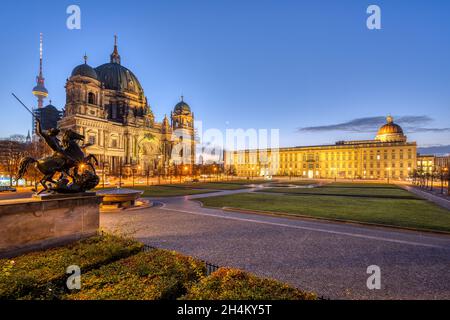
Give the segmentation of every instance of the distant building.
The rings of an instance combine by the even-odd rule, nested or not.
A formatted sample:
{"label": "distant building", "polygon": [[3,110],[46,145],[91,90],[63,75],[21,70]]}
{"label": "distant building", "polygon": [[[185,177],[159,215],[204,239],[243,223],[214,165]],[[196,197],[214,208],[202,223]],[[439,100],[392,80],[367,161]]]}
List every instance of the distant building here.
{"label": "distant building", "polygon": [[[39,119],[43,130],[47,130],[51,128],[56,128],[58,124],[58,121],[62,119],[63,112],[59,110],[53,105],[52,105],[50,100],[50,104],[44,107],[38,108],[33,110],[33,112],[35,116],[35,118]],[[36,124],[34,120],[33,122],[33,131],[35,134],[36,130]]]}
{"label": "distant building", "polygon": [[450,155],[446,155],[448,156],[439,156],[435,157],[435,162],[436,170],[439,171],[446,169],[448,170],[450,167]]}
{"label": "distant building", "polygon": [[0,139],[0,185],[8,185],[12,184],[12,177],[16,174],[18,166],[20,160],[25,154],[28,144],[27,139],[14,139],[14,137]]}
{"label": "distant building", "polygon": [[225,153],[225,170],[233,170],[237,175],[246,177],[271,175],[284,176],[295,176],[307,178],[335,178],[362,179],[384,179],[389,177],[396,179],[406,179],[417,166],[417,147],[416,142],[408,142],[401,127],[394,123],[392,116],[387,116],[387,123],[380,128],[374,140],[352,141],[341,141],[331,145],[306,146],[282,148],[271,150],[250,150],[230,151]]}
{"label": "distant building", "polygon": [[444,169],[449,170],[450,166],[450,156],[443,156],[427,155],[423,155],[421,154],[417,156],[417,170],[421,173],[429,173],[427,174],[436,173],[441,173],[439,172],[446,170]]}
{"label": "distant building", "polygon": [[435,165],[434,167],[435,156],[433,155],[429,155],[419,154],[417,157],[417,170],[422,173],[432,173],[434,169]]}

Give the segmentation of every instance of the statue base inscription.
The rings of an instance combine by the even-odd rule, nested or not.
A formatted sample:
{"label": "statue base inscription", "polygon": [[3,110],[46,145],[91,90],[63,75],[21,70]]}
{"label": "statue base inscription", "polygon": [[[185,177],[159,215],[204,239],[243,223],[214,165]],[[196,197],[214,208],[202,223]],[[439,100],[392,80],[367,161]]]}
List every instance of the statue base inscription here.
{"label": "statue base inscription", "polygon": [[103,198],[93,193],[80,193],[76,194],[44,194],[28,199],[0,200],[0,226],[2,233],[0,240],[0,258],[11,257],[30,251],[61,245],[97,234],[99,226],[99,207]]}

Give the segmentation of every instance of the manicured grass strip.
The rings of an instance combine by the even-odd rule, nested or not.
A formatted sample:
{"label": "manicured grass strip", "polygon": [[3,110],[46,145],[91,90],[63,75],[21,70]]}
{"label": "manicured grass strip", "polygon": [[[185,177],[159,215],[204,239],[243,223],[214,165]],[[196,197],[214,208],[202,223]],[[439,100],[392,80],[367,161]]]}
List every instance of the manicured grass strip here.
{"label": "manicured grass strip", "polygon": [[78,265],[81,269],[84,272],[102,265],[131,255],[142,250],[142,244],[132,240],[117,237],[109,235],[93,237],[67,246],[26,254],[12,259],[0,259],[0,299],[50,299],[64,291],[66,278],[66,268],[71,265]]}
{"label": "manicured grass strip", "polygon": [[305,216],[381,224],[394,226],[450,232],[450,212],[425,200],[364,198],[335,196],[301,195],[275,195],[252,193],[230,195],[197,199],[206,206],[217,207],[228,207],[252,210],[261,210],[289,214],[293,216]]}
{"label": "manicured grass strip", "polygon": [[134,189],[145,191],[142,195],[144,197],[159,197],[174,196],[178,196],[198,194],[213,192],[213,190],[203,189],[195,189],[185,188],[170,186],[163,186],[160,185],[156,186],[144,186],[134,187]]}
{"label": "manicured grass strip", "polygon": [[133,256],[101,267],[84,274],[82,280],[82,288],[76,292],[65,295],[63,299],[84,300],[111,299],[128,300],[133,299],[142,300],[175,299],[185,294],[188,288],[198,281],[204,276],[206,271],[204,263],[198,260],[180,254],[172,251],[155,249],[150,251],[140,253]]}
{"label": "manicured grass strip", "polygon": [[347,182],[349,183],[343,182],[334,182],[326,185],[328,187],[349,188],[368,188],[372,189],[377,188],[400,189],[399,187],[393,184],[381,183],[373,183],[369,182],[365,183],[353,183]]}
{"label": "manicured grass strip", "polygon": [[256,192],[264,192],[282,193],[295,194],[304,194],[321,195],[344,196],[364,197],[383,198],[415,199],[420,199],[417,196],[403,189],[397,188],[380,188],[382,187],[374,188],[360,188],[354,187],[350,188],[342,187],[334,187],[322,186],[324,187],[308,188],[265,188]]}
{"label": "manicured grass strip", "polygon": [[[253,180],[251,179],[247,180],[245,179],[242,179],[238,180],[231,180],[226,183],[235,184],[239,184],[243,185],[250,184],[261,184],[271,182],[270,180],[258,179]],[[273,182],[277,181],[275,180],[271,181]]]}
{"label": "manicured grass strip", "polygon": [[164,185],[164,186],[182,189],[206,189],[225,190],[233,190],[249,188],[244,185],[239,184],[223,183],[217,183],[211,182],[213,183],[191,183],[187,184],[169,185]]}
{"label": "manicured grass strip", "polygon": [[318,181],[312,180],[285,180],[287,181],[279,182],[274,182],[270,184],[288,185],[297,185],[302,186],[313,185],[318,183]]}
{"label": "manicured grass strip", "polygon": [[181,299],[196,300],[314,300],[318,298],[314,293],[306,293],[290,286],[271,279],[264,279],[237,269],[225,268],[221,268],[215,272],[190,288],[188,294]]}

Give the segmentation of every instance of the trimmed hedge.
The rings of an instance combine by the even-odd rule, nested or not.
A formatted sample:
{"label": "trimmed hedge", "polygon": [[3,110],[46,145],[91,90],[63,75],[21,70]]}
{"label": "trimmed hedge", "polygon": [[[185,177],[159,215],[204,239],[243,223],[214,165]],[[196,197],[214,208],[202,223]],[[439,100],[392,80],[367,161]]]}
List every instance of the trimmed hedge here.
{"label": "trimmed hedge", "polygon": [[[207,277],[204,262],[172,251],[157,249],[143,251],[143,244],[130,239],[108,235],[104,235],[83,240],[67,246],[26,254],[15,259],[0,259],[0,299],[63,299],[76,300],[133,299],[138,300],[177,299],[246,299],[250,300],[267,299],[316,299],[316,294],[303,292],[286,284],[270,279],[264,279],[236,269],[222,268]],[[69,291],[66,287],[66,268],[71,265],[78,265],[81,269],[81,289]]]}
{"label": "trimmed hedge", "polygon": [[237,269],[227,268],[221,268],[209,276],[204,278],[198,283],[191,287],[187,295],[184,296],[183,299],[192,300],[314,300],[318,298],[315,294],[301,291],[288,285],[275,280],[261,278],[246,272]]}
{"label": "trimmed hedge", "polygon": [[204,262],[182,255],[173,251],[155,249],[150,251],[140,253],[128,258],[115,262],[92,271],[82,276],[82,288],[76,292],[66,295],[64,299],[87,300],[108,299],[123,300],[127,299],[142,300],[175,299],[185,294],[188,288],[198,281],[204,276],[206,271]]}
{"label": "trimmed hedge", "polygon": [[68,276],[66,273],[66,268],[71,265],[78,265],[83,273],[87,271],[100,266],[134,254],[142,250],[142,244],[134,240],[108,235],[92,237],[88,239],[76,242],[70,245],[27,254],[11,259],[0,259],[0,299],[51,299],[58,298],[66,290],[65,282]]}

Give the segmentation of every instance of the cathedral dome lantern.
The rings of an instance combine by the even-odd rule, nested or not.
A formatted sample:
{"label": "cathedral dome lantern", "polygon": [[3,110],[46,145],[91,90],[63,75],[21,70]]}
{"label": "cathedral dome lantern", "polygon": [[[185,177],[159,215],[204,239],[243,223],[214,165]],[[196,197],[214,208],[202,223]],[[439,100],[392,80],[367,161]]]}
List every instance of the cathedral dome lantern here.
{"label": "cathedral dome lantern", "polygon": [[383,142],[404,142],[406,141],[406,137],[404,134],[403,130],[398,124],[394,123],[393,117],[389,115],[386,119],[387,123],[380,127],[380,128],[375,139],[376,140]]}

